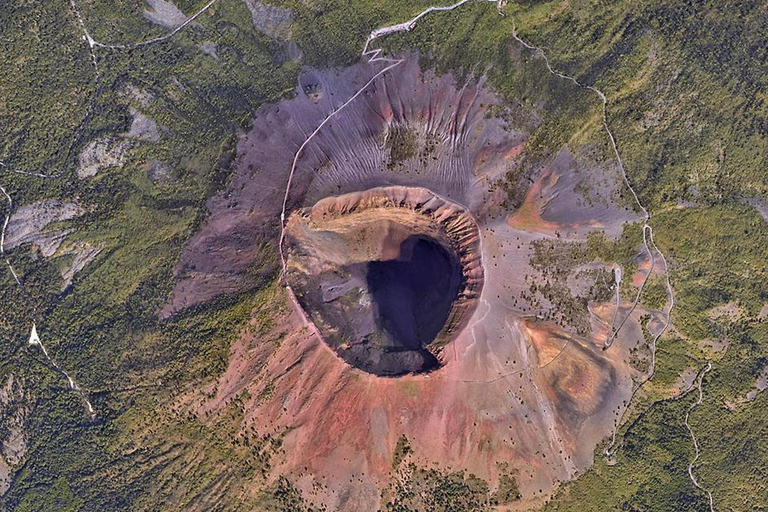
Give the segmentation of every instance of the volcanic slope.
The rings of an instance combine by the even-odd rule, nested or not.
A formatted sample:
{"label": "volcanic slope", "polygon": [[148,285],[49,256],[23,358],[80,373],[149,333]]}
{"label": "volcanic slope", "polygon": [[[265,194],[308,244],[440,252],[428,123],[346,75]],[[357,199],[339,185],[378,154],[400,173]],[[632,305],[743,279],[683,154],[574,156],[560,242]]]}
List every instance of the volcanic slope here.
{"label": "volcanic slope", "polygon": [[[653,312],[631,307],[633,296],[618,296],[615,266],[588,248],[590,239],[609,245],[639,216],[616,202],[621,183],[613,163],[588,144],[564,148],[539,166],[522,166],[529,134],[509,119],[520,114],[502,105],[482,77],[459,83],[451,76],[420,70],[416,56],[403,55],[404,63],[376,79],[317,133],[298,157],[288,200],[286,282],[283,302],[295,311],[281,319],[284,341],[266,348],[249,334],[233,346],[229,369],[215,382],[200,391],[204,404],[195,409],[203,417],[215,417],[233,396],[247,395],[242,429],[254,429],[263,436],[281,433],[285,455],[271,467],[272,476],[286,476],[310,500],[334,510],[358,510],[376,506],[391,479],[398,441],[407,439],[413,462],[447,471],[468,471],[494,484],[514,474],[525,506],[542,501],[561,482],[590,466],[597,442],[610,435],[644,368],[635,362],[650,356],[639,319],[652,315],[651,329],[662,325]],[[297,148],[324,119],[377,73],[377,63],[363,63],[335,71],[308,70],[300,79],[295,98],[258,110],[251,132],[238,144],[238,167],[226,189],[209,201],[210,219],[186,246],[177,269],[178,281],[164,316],[223,293],[246,288],[256,261],[265,273],[279,237],[282,192]],[[435,336],[409,347],[384,321],[375,288],[376,265],[412,259],[420,240],[439,246],[463,275],[458,285],[446,284],[450,310]],[[430,200],[466,218],[473,234],[464,250],[451,237],[451,229],[434,220]],[[518,187],[534,181],[517,209],[500,185],[511,175],[519,176]],[[639,249],[626,264],[640,273],[657,272]],[[601,350],[618,321],[628,318],[610,350]]]}

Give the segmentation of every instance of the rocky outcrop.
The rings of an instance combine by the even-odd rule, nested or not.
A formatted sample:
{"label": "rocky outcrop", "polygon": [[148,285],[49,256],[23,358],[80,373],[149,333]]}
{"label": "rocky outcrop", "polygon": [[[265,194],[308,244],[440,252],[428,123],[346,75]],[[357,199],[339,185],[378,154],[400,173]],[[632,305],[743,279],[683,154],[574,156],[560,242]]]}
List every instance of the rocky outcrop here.
{"label": "rocky outcrop", "polygon": [[44,257],[52,256],[70,231],[63,229],[47,229],[50,224],[69,220],[85,214],[85,210],[75,202],[65,202],[57,200],[44,200],[29,204],[21,207],[11,215],[6,231],[4,243],[5,249],[12,249],[23,244],[30,243],[39,248]]}
{"label": "rocky outcrop", "polygon": [[166,0],[147,0],[147,4],[148,8],[144,10],[143,15],[149,21],[168,29],[176,28],[186,22],[188,18],[174,3]]}

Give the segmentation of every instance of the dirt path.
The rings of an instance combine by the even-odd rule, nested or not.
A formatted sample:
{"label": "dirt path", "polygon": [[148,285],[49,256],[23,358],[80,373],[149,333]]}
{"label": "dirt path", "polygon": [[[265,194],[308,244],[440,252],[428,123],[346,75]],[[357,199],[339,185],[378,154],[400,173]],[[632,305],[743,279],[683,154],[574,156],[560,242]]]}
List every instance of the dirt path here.
{"label": "dirt path", "polygon": [[96,418],[96,414],[88,397],[85,391],[81,389],[68,373],[64,370],[50,357],[37,332],[36,325],[33,323],[30,334],[29,343],[31,345],[39,346],[43,354],[49,363],[60,373],[67,379],[70,389],[77,392],[83,401],[86,408],[89,413],[92,421]]}
{"label": "dirt path", "polygon": [[94,49],[95,42],[90,35],[85,25],[82,17],[77,7],[75,0],[70,0],[70,4],[77,19],[79,25],[84,34],[83,39],[88,43],[89,49],[93,64],[97,77],[99,76],[98,65]]}
{"label": "dirt path", "polygon": [[[667,260],[655,243],[653,236],[653,230],[649,223],[651,216],[648,210],[643,206],[626,173],[624,163],[619,151],[617,142],[608,122],[608,102],[605,94],[594,86],[583,84],[575,78],[553,69],[545,52],[542,48],[530,44],[518,36],[516,26],[513,21],[513,36],[521,45],[542,57],[549,72],[558,77],[571,82],[578,87],[588,89],[597,95],[602,104],[602,123],[612,147],[623,182],[631,194],[643,217],[643,226],[642,230],[643,246],[650,261],[650,269],[644,278],[629,310],[619,324],[613,328],[613,332],[606,340],[604,344],[605,350],[610,347],[623,326],[630,317],[639,303],[645,287],[656,264],[656,254],[659,258],[663,266],[667,299],[667,304],[663,312],[664,320],[661,328],[654,334],[649,346],[651,354],[650,368],[644,379],[638,383],[633,391],[630,401],[642,387],[647,382],[654,376],[656,365],[656,345],[659,339],[670,326],[671,311],[674,306],[674,293],[670,283]],[[605,452],[607,457],[612,457],[618,429],[627,409],[625,408],[618,420],[615,427],[611,442]]]}
{"label": "dirt path", "polygon": [[[69,384],[70,389],[77,392],[81,397],[92,420],[95,419],[96,415],[85,391],[81,388],[76,383],[65,370],[64,370],[50,357],[37,332],[35,320],[33,316],[29,340],[29,344],[39,346],[46,359],[52,367],[66,378]],[[5,262],[17,285],[26,292],[25,286],[18,276],[5,252],[5,237],[7,228],[13,208],[13,202],[12,198],[5,188],[0,183],[0,191],[4,196],[7,202],[7,209],[0,233],[0,256]]]}
{"label": "dirt path", "polygon": [[22,286],[21,282],[5,252],[4,246],[6,229],[13,209],[13,202],[12,198],[3,186],[0,183],[0,190],[4,196],[7,202],[7,209],[0,234],[0,255],[4,260],[17,285]]}
{"label": "dirt path", "polygon": [[[373,40],[394,33],[412,29],[417,21],[431,12],[438,11],[449,11],[473,0],[462,0],[450,6],[436,6],[428,8],[406,22],[374,30],[366,40],[362,55],[368,58],[370,63],[383,62],[388,64],[374,76],[343,104],[328,115],[314,132],[310,134],[296,153],[287,183],[281,216],[281,232],[279,245],[282,264],[282,275],[284,275],[286,262],[283,249],[286,207],[296,165],[304,148],[325,124],[355,99],[377,78],[400,64],[403,60],[383,58],[379,49],[369,50],[369,45]],[[97,48],[124,50],[146,46],[166,41],[182,30],[215,4],[219,0],[210,0],[193,15],[180,25],[162,36],[137,42],[117,44],[105,43],[95,40],[91,35],[78,8],[76,0],[69,1],[83,35],[83,40],[87,43],[97,82],[101,79],[96,52]],[[49,355],[38,334],[35,318],[31,318],[32,324],[29,343],[40,347],[43,354],[52,367],[66,378],[71,389],[79,393],[92,419],[96,416],[87,394]],[[13,209],[13,198],[0,183],[0,189],[8,205],[0,234],[0,254],[18,286],[24,289],[24,285],[7,257],[4,247],[5,232]],[[0,169],[10,172],[46,179],[56,179],[64,173],[47,173],[12,169],[4,162],[0,161]],[[77,131],[69,152],[78,141],[77,135],[87,123],[94,97],[92,98],[87,112]]]}
{"label": "dirt path", "polygon": [[[107,44],[94,40],[87,28],[75,0],[69,1],[83,35],[83,40],[87,42],[97,84],[101,78],[96,53],[96,48],[115,49],[129,49],[158,43],[169,39],[183,29],[219,0],[211,0],[186,21],[163,36],[133,43],[121,44]],[[46,359],[52,367],[67,379],[70,389],[79,393],[91,418],[95,419],[96,415],[85,391],[77,385],[67,372],[58,365],[49,355],[37,332],[35,318],[31,318],[32,326],[29,340],[29,344],[39,346]],[[4,245],[6,229],[13,209],[13,202],[12,198],[5,188],[0,183],[0,191],[6,200],[8,205],[5,217],[0,232],[0,256],[5,262],[17,285],[23,289],[25,287],[6,255]],[[5,162],[0,161],[0,169],[9,172],[46,179],[52,179],[59,178],[64,172],[52,173],[35,172],[10,168]],[[91,98],[88,109],[83,120],[76,131],[70,150],[77,144],[79,135],[89,118],[94,98]]]}
{"label": "dirt path", "polygon": [[[292,185],[296,167],[299,159],[304,149],[309,143],[329,121],[353,101],[372,83],[380,76],[400,64],[403,60],[396,60],[378,72],[359,89],[346,101],[340,106],[331,112],[305,140],[301,145],[295,154],[289,175],[284,196],[280,218],[280,226],[281,230],[278,244],[282,267],[281,274],[281,280],[285,277],[287,263],[285,257],[284,244],[286,223],[285,222],[287,203]],[[286,283],[286,288],[291,289]]]}
{"label": "dirt path", "polygon": [[[370,33],[367,39],[363,50],[362,55],[366,56],[372,53],[368,49],[369,43],[378,38],[394,33],[412,30],[415,26],[417,21],[432,12],[443,11],[449,11],[455,9],[472,0],[462,0],[450,6],[431,6],[409,20],[401,23],[376,29]],[[377,52],[378,50],[372,51]]]}
{"label": "dirt path", "polygon": [[[647,209],[643,206],[629,180],[618,147],[617,142],[608,122],[607,99],[604,93],[595,87],[581,83],[575,78],[553,69],[546,54],[542,48],[530,44],[518,36],[516,26],[513,21],[513,36],[521,45],[542,57],[548,70],[555,76],[571,82],[578,87],[588,89],[597,95],[602,103],[602,116],[603,126],[611,144],[622,179],[633,198],[643,217],[643,245],[651,263],[651,271],[654,267],[655,261],[654,250],[663,261],[664,269],[667,275],[667,264],[665,258],[654,242],[652,227],[648,224],[651,216]],[[626,321],[631,315],[639,303],[643,291],[651,274],[649,272],[644,279],[629,311],[621,322],[604,344],[605,348],[609,348]],[[673,302],[673,292],[667,276],[667,290],[668,302]],[[669,312],[665,310],[666,321],[662,333],[669,326]]]}
{"label": "dirt path", "polygon": [[[384,57],[381,49],[369,49],[370,45],[374,40],[395,33],[413,30],[417,21],[432,12],[441,12],[453,10],[467,3],[475,0],[462,0],[449,6],[433,6],[429,7],[407,21],[392,25],[378,28],[372,31],[367,38],[361,54],[362,58],[368,58],[368,64],[380,62],[389,64],[379,71],[340,106],[332,111],[318,126],[313,132],[308,135],[295,154],[289,174],[284,196],[280,218],[280,234],[278,246],[282,265],[281,280],[284,281],[287,263],[285,257],[284,245],[286,221],[287,205],[298,160],[306,147],[309,143],[329,121],[357,98],[361,94],[378,78],[402,63],[403,59],[393,59]],[[496,3],[496,0],[483,0]],[[286,288],[290,290],[289,286],[285,283]]]}
{"label": "dirt path", "polygon": [[708,372],[712,369],[712,364],[708,361],[706,366],[700,373],[697,380],[698,398],[696,402],[690,407],[685,416],[684,424],[688,430],[694,445],[695,451],[694,457],[689,464],[687,470],[691,481],[696,488],[707,494],[709,502],[710,512],[715,512],[713,496],[711,491],[702,486],[694,474],[693,469],[701,454],[700,446],[696,437],[689,423],[689,418],[692,413],[703,401],[703,391],[702,387],[704,378]]}
{"label": "dirt path", "polygon": [[211,0],[190,17],[184,22],[164,35],[158,37],[136,42],[119,44],[115,43],[102,43],[91,38],[82,22],[74,0],[70,0],[84,31],[87,42],[92,50],[96,47],[110,49],[131,49],[150,45],[168,40],[195,20],[219,0]]}
{"label": "dirt path", "polygon": [[692,391],[698,391],[698,399],[686,412],[684,420],[684,424],[690,435],[694,446],[695,454],[687,468],[690,480],[696,488],[706,493],[709,501],[710,512],[715,512],[713,496],[710,490],[703,487],[693,473],[693,469],[701,454],[701,448],[689,422],[690,415],[703,401],[703,380],[706,375],[712,368],[711,362],[708,361],[698,372],[692,383],[684,390],[682,390],[678,395],[661,399],[653,402],[646,410],[655,405],[667,402],[678,401],[688,396]]}
{"label": "dirt path", "polygon": [[[283,277],[286,269],[284,248],[286,208],[297,163],[305,147],[330,120],[351,103],[375,80],[403,62],[399,59],[384,58],[380,49],[369,49],[370,45],[374,40],[394,33],[412,30],[420,19],[433,12],[451,11],[473,0],[461,0],[449,6],[431,6],[405,22],[376,29],[369,34],[361,55],[367,58],[369,63],[381,62],[387,64],[345,102],[330,113],[308,137],[296,152],[286,187],[280,219],[281,229],[279,244]],[[576,85],[593,91],[602,101],[603,124],[615,154],[622,177],[643,215],[643,243],[651,261],[651,270],[655,264],[655,253],[663,262],[668,298],[668,305],[664,313],[665,317],[664,325],[656,334],[650,345],[652,356],[651,369],[647,378],[638,385],[635,392],[652,377],[655,371],[655,344],[669,325],[670,312],[674,304],[674,295],[668,279],[667,261],[654,242],[652,228],[648,223],[651,216],[641,203],[627,176],[615,139],[608,122],[606,96],[595,87],[583,84],[572,77],[556,71],[552,68],[546,54],[542,49],[529,44],[520,38],[513,23],[513,36],[520,44],[540,55],[551,73]],[[86,27],[75,0],[69,1],[88,45],[97,80],[100,76],[95,49],[99,48],[123,50],[146,46],[168,40],[195,20],[219,0],[211,0],[183,23],[163,36],[131,43],[114,44],[97,41],[92,37]],[[52,365],[66,376],[72,389],[80,392],[91,415],[96,416],[86,395],[77,385],[48,355],[38,336],[34,319],[29,343],[38,344]],[[6,226],[9,220],[13,204],[11,197],[1,185],[2,192],[9,204],[0,238],[0,252],[18,285],[24,287],[5,254],[3,244]],[[630,310],[604,346],[609,348],[617,334],[638,304],[645,286],[650,276],[650,271],[640,287]],[[11,172],[46,178],[59,177],[54,175],[17,170]],[[496,4],[496,0],[485,0]],[[0,162],[5,169],[5,164]]]}

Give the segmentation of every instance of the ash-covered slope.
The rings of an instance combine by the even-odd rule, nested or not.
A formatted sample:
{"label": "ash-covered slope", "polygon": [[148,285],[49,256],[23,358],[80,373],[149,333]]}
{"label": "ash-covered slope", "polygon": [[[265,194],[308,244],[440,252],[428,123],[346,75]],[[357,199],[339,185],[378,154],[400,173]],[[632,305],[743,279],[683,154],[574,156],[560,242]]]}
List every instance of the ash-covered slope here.
{"label": "ash-covered slope", "polygon": [[[270,477],[286,476],[307,498],[332,510],[375,510],[392,478],[399,439],[407,439],[415,464],[447,471],[467,470],[494,485],[514,474],[525,505],[543,500],[559,484],[590,465],[596,443],[610,435],[640,373],[627,362],[645,344],[639,318],[652,313],[632,306],[632,297],[616,296],[612,263],[572,259],[554,275],[539,259],[550,248],[555,256],[581,244],[588,232],[599,229],[614,237],[624,223],[638,218],[614,202],[619,183],[614,168],[588,147],[562,148],[557,158],[522,175],[521,183],[535,182],[519,210],[510,210],[498,182],[519,166],[528,135],[509,128],[511,112],[503,108],[482,80],[459,84],[451,77],[420,71],[416,58],[411,58],[374,81],[323,126],[298,155],[285,211],[286,286],[279,305],[289,311],[275,317],[268,339],[281,338],[276,344],[245,333],[233,347],[228,371],[185,403],[203,403],[194,411],[211,422],[234,396],[245,396],[241,429],[264,435],[281,435],[284,455],[271,466]],[[257,272],[278,274],[282,205],[296,151],[332,112],[354,95],[376,73],[380,64],[360,64],[340,71],[307,71],[293,98],[257,111],[252,131],[238,144],[238,168],[225,190],[209,201],[210,219],[183,252],[177,271],[179,280],[164,315],[223,293],[248,288]],[[601,349],[617,318],[628,318],[609,351]],[[448,258],[443,272],[434,273],[425,267],[436,258]],[[638,279],[658,269],[638,259]],[[381,289],[382,281],[397,281],[400,273],[409,284]],[[438,297],[419,294],[419,287],[442,290]],[[570,290],[599,290],[591,296],[574,296]],[[409,310],[409,321],[392,321]],[[577,308],[561,316],[563,304]],[[425,296],[430,306],[416,304]]]}
{"label": "ash-covered slope", "polygon": [[[291,209],[311,205],[323,198],[387,185],[422,186],[451,201],[470,206],[480,206],[489,187],[506,173],[512,164],[504,159],[520,149],[526,135],[504,129],[505,121],[485,115],[499,101],[478,81],[458,85],[451,76],[419,71],[418,58],[410,58],[372,83],[365,91],[330,120],[305,147],[298,159],[288,204]],[[356,92],[380,69],[381,65],[358,65],[342,70],[323,71],[311,70],[301,77],[295,98],[259,109],[252,131],[238,143],[238,167],[226,190],[209,201],[210,219],[200,232],[194,236],[183,253],[176,272],[179,279],[164,315],[207,300],[219,294],[245,289],[255,280],[251,272],[258,261],[259,272],[268,273],[276,269],[270,256],[279,237],[281,207],[291,166],[297,149],[323,120]]]}

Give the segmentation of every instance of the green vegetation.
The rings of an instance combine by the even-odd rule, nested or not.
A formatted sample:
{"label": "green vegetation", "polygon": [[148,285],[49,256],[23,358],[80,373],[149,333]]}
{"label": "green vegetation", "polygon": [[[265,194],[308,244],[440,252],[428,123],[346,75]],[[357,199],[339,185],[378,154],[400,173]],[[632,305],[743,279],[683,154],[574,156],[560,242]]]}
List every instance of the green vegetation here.
{"label": "green vegetation", "polygon": [[610,115],[630,177],[647,205],[656,210],[666,202],[687,199],[716,203],[754,195],[765,196],[768,189],[764,173],[768,146],[764,133],[766,70],[764,35],[753,27],[765,25],[767,15],[757,1],[731,6],[713,0],[691,3],[684,0],[606,3],[589,0],[578,0],[566,4],[558,2],[518,2],[510,10],[518,19],[521,35],[533,43],[546,46],[553,66],[588,84],[602,88],[611,102]]}
{"label": "green vegetation", "polygon": [[688,478],[687,464],[693,457],[693,446],[683,423],[685,411],[694,398],[690,396],[683,400],[656,404],[643,414],[640,419],[633,423],[624,435],[624,443],[619,453],[619,462],[614,465],[608,465],[602,456],[596,456],[596,466],[572,484],[566,485],[543,510],[549,511],[581,510],[588,511],[620,510],[699,511],[708,510],[707,496],[695,488]]}
{"label": "green vegetation", "polygon": [[[591,301],[606,302],[615,297],[613,272],[605,266],[618,262],[627,274],[627,278],[622,280],[620,291],[623,297],[633,300],[638,290],[633,286],[631,277],[637,269],[636,260],[643,250],[638,224],[628,224],[616,240],[607,237],[600,231],[590,232],[585,242],[568,242],[556,239],[551,240],[543,239],[532,242],[530,263],[539,273],[539,277],[533,279],[528,290],[520,297],[537,308],[543,308],[545,318],[582,336],[587,336],[591,329],[588,306]],[[642,299],[643,304],[656,310],[661,310],[666,302],[666,289],[662,280],[660,292],[649,296],[644,293]],[[574,280],[580,283],[583,290],[575,293],[571,284]],[[590,268],[585,265],[596,263],[598,267]]]}
{"label": "green vegetation", "polygon": [[351,0],[336,1],[332,0],[322,0],[309,3],[292,0],[282,0],[279,5],[290,8],[295,14],[295,37],[298,44],[306,53],[306,61],[309,65],[326,67],[348,65],[357,61],[364,47],[367,36],[377,27],[401,22],[415,15],[432,4],[427,0],[405,0],[394,3],[386,0],[373,0],[362,2]]}
{"label": "green vegetation", "polygon": [[[0,377],[21,377],[26,395],[24,429],[28,433],[26,456],[0,506],[10,510],[155,510],[174,488],[175,474],[184,474],[188,494],[168,503],[172,509],[192,502],[198,492],[228,478],[260,480],[272,454],[279,450],[279,438],[237,440],[230,430],[237,422],[203,428],[199,420],[178,415],[168,407],[172,397],[225,368],[231,339],[247,321],[266,328],[265,318],[252,317],[260,304],[271,304],[264,317],[274,314],[273,288],[255,274],[251,292],[222,299],[163,323],[156,316],[173,284],[171,272],[182,246],[201,221],[204,201],[224,183],[230,171],[237,131],[247,129],[253,112],[261,103],[278,99],[293,89],[300,63],[285,58],[285,48],[252,28],[250,13],[242,2],[223,1],[170,41],[134,50],[96,50],[99,79],[69,3],[18,4],[0,14],[7,54],[17,59],[4,59],[0,93],[1,160],[11,169],[58,174],[59,178],[47,179],[3,172],[0,180],[18,205],[44,198],[79,199],[87,214],[68,223],[74,241],[85,242],[102,250],[63,294],[59,270],[70,256],[30,259],[24,249],[11,253],[11,260],[26,287],[18,288],[5,270],[0,277],[4,306],[0,328]],[[130,142],[122,165],[102,170],[93,178],[79,179],[75,173],[80,152],[93,140],[129,131],[132,107],[157,122],[160,139],[156,142],[115,137]],[[134,41],[166,32],[146,21],[133,3],[79,2],[85,22],[96,39],[117,43]],[[46,363],[39,348],[26,345],[32,318],[37,318],[39,332],[50,354],[87,391],[97,413],[97,422],[89,422],[78,393],[68,391],[66,379]],[[169,167],[168,175],[157,181],[148,173],[147,162],[155,160]],[[201,51],[203,42],[215,43],[217,58]],[[187,13],[199,8],[203,1],[180,5]],[[207,464],[190,464],[201,455]]]}
{"label": "green vegetation", "polygon": [[285,478],[281,476],[276,484],[262,493],[262,499],[258,504],[259,510],[263,510],[267,512],[314,512],[326,509],[318,509],[308,506],[298,490]]}
{"label": "green vegetation", "polygon": [[499,477],[498,489],[490,496],[490,503],[494,505],[508,505],[518,500],[522,497],[519,491],[519,486],[514,472],[509,470],[508,464],[504,463],[499,464],[499,468],[502,472]]}
{"label": "green vegetation", "polygon": [[391,499],[387,501],[385,511],[390,512],[406,512],[428,510],[447,512],[478,512],[486,510],[489,497],[489,491],[487,483],[473,475],[466,475],[462,472],[446,474],[434,469],[422,469],[412,463],[403,469],[390,490]]}
{"label": "green vegetation", "polygon": [[[190,310],[163,323],[156,314],[171,288],[172,270],[184,243],[204,219],[204,202],[227,181],[238,133],[247,129],[255,108],[291,94],[301,65],[340,66],[356,61],[371,28],[412,17],[430,1],[276,1],[294,12],[292,31],[304,58],[292,59],[286,45],[255,30],[242,1],[222,0],[170,41],[133,50],[96,50],[99,78],[69,2],[11,2],[0,11],[5,60],[0,61],[0,142],[0,180],[20,206],[45,198],[79,199],[88,213],[67,223],[72,238],[102,249],[64,293],[59,271],[72,257],[30,258],[25,247],[8,255],[26,286],[19,289],[8,272],[0,273],[3,307],[0,323],[0,383],[11,374],[23,380],[26,455],[0,505],[7,510],[142,510],[204,508],[234,481],[260,482],[281,446],[280,434],[262,437],[239,432],[243,396],[230,402],[223,417],[207,423],[172,408],[175,398],[222,372],[233,336],[242,326],[264,335],[279,305],[275,286],[255,269],[252,289]],[[703,451],[694,470],[721,510],[766,510],[768,463],[768,393],[746,398],[768,364],[768,325],[757,316],[768,300],[768,224],[741,199],[768,195],[767,70],[765,31],[768,13],[760,2],[660,0],[607,2],[596,0],[541,1],[510,2],[503,19],[492,4],[479,2],[422,20],[416,30],[375,42],[391,52],[418,49],[424,66],[455,73],[459,81],[483,74],[507,101],[499,110],[510,125],[531,132],[527,153],[499,184],[509,192],[509,205],[519,205],[524,177],[547,162],[564,145],[591,145],[598,157],[611,158],[596,95],[549,73],[542,59],[517,45],[511,34],[513,21],[525,39],[546,49],[553,67],[607,93],[610,119],[631,182],[650,211],[657,243],[668,258],[676,301],[673,330],[659,340],[655,378],[639,393],[619,432],[616,463],[610,466],[598,449],[594,468],[560,489],[544,510],[709,510],[706,495],[693,486],[686,471],[694,448],[682,421],[696,394],[669,399],[681,373],[711,360],[714,368],[703,381],[704,401],[689,418]],[[519,496],[514,475],[504,474],[495,494],[478,478],[406,466],[386,509],[485,510],[487,502],[509,503]],[[113,43],[136,41],[165,33],[142,17],[143,2],[77,2],[94,38]],[[640,225],[628,225],[617,242],[595,234],[577,251],[576,260],[630,263],[640,247]],[[129,141],[124,162],[85,180],[76,176],[79,155],[89,143],[106,136]],[[291,483],[282,479],[256,497],[227,496],[228,510],[309,510]],[[90,394],[99,418],[90,423],[79,396],[27,340],[33,317],[49,352]],[[131,125],[131,107],[156,121],[161,138],[154,143],[123,137]],[[745,311],[743,319],[712,318],[708,311],[733,302]],[[642,302],[655,309],[663,301],[661,282],[651,279]],[[564,253],[545,250],[540,265],[561,271]],[[166,178],[153,180],[146,163],[155,160],[169,166]],[[59,174],[60,178],[46,179],[11,173],[10,169]],[[188,15],[203,6],[203,1],[184,0],[176,4]],[[406,440],[396,451],[399,467],[410,451]],[[411,150],[406,138],[396,145],[395,157]],[[565,303],[562,288],[553,287],[547,294]],[[627,277],[621,294],[633,293]],[[202,50],[214,43],[215,56]],[[713,351],[712,341],[728,348]]]}
{"label": "green vegetation", "polygon": [[384,145],[390,150],[390,160],[387,165],[391,169],[395,169],[405,161],[414,156],[417,150],[416,138],[416,134],[406,127],[396,127],[388,134]]}
{"label": "green vegetation", "polygon": [[433,469],[425,469],[412,462],[407,462],[408,457],[413,451],[406,437],[402,436],[398,440],[393,457],[393,477],[389,487],[382,493],[386,512],[407,512],[429,510],[448,512],[481,511],[487,510],[489,505],[505,505],[513,503],[521,498],[515,471],[510,469],[507,463],[499,463],[500,476],[497,488],[492,494],[486,481],[472,474],[467,475],[463,472],[448,473]]}
{"label": "green vegetation", "polygon": [[[702,484],[713,492],[718,510],[764,510],[765,486],[756,475],[765,475],[766,398],[764,393],[730,411],[724,406],[754,388],[757,373],[766,366],[764,325],[757,322],[756,313],[768,300],[765,288],[766,223],[752,209],[736,204],[741,198],[766,195],[765,161],[766,143],[759,120],[764,117],[765,59],[759,58],[763,35],[750,28],[765,21],[766,11],[753,2],[732,7],[716,2],[618,2],[611,4],[577,0],[569,3],[521,3],[513,7],[523,38],[546,47],[553,67],[603,89],[609,100],[609,117],[631,180],[649,210],[661,212],[652,219],[657,242],[670,260],[672,285],[676,292],[675,328],[684,338],[670,332],[659,341],[656,377],[638,398],[621,433],[617,465],[608,466],[598,451],[595,468],[557,494],[547,510],[709,510],[706,496],[694,489],[684,470],[693,453],[688,433],[679,427],[692,398],[658,402],[684,368],[700,368],[705,357],[713,359],[713,370],[704,381],[705,403],[692,414],[691,423],[703,450],[695,470]],[[726,324],[706,317],[708,308],[733,302],[746,309],[748,318]],[[709,338],[729,346],[724,355],[710,351],[701,342]],[[653,305],[660,298],[653,281],[644,301]],[[677,209],[677,201],[697,201],[698,208]],[[742,449],[750,445],[748,461],[741,459]]]}
{"label": "green vegetation", "polygon": [[690,209],[680,212],[664,212],[655,220],[660,229],[656,240],[668,253],[673,262],[672,271],[672,284],[676,291],[679,304],[674,313],[674,321],[687,336],[694,339],[702,339],[714,334],[712,322],[705,313],[711,307],[735,301],[746,310],[748,316],[755,318],[762,306],[768,302],[768,268],[765,255],[768,244],[768,225],[753,208],[745,205],[718,205],[705,209]]}
{"label": "green vegetation", "polygon": [[397,469],[401,463],[407,456],[413,452],[407,438],[403,434],[398,440],[393,456],[393,461],[392,463],[393,469]]}

